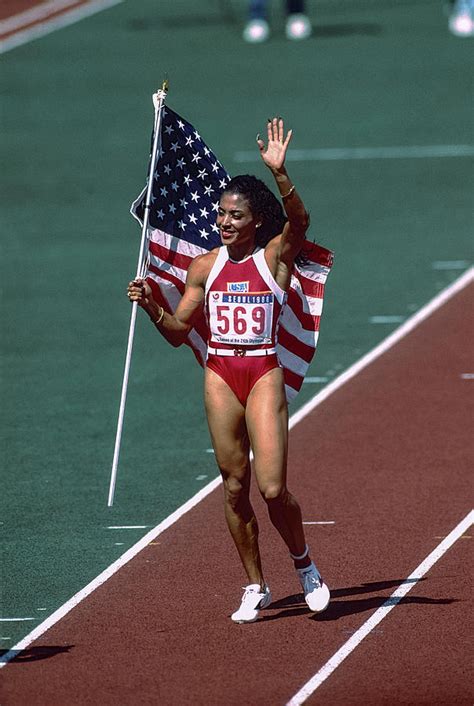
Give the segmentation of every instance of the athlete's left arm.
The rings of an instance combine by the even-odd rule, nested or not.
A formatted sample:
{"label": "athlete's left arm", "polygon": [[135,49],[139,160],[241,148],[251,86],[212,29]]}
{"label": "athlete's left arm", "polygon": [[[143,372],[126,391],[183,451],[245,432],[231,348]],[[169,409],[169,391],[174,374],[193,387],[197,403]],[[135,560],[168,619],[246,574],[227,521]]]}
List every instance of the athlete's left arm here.
{"label": "athlete's left arm", "polygon": [[299,254],[305,240],[307,229],[309,225],[309,217],[304,205],[289,176],[285,166],[285,159],[287,150],[293,131],[289,130],[285,138],[284,123],[281,118],[274,118],[268,121],[267,128],[268,141],[266,146],[262,139],[257,139],[257,141],[262,159],[273,175],[279,191],[288,220],[280,237],[274,240],[278,250],[278,261],[285,266],[291,272],[295,257]]}

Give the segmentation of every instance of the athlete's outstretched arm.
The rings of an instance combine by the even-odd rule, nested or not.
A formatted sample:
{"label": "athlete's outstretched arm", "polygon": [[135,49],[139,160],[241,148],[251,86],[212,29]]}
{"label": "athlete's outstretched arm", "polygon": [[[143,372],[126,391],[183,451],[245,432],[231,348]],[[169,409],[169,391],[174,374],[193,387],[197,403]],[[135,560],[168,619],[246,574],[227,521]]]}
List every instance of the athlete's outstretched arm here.
{"label": "athlete's outstretched arm", "polygon": [[289,176],[285,166],[286,153],[293,131],[289,130],[285,138],[284,123],[282,118],[274,118],[267,123],[267,131],[268,141],[266,147],[263,140],[257,139],[258,145],[262,159],[273,175],[280,193],[288,220],[281,239],[280,250],[280,259],[288,265],[290,269],[304,242],[306,233],[309,223],[309,217],[304,205]]}
{"label": "athlete's outstretched arm", "polygon": [[203,310],[205,293],[206,268],[202,261],[205,255],[193,260],[188,270],[185,291],[173,316],[165,311],[154,299],[150,285],[143,279],[138,278],[129,283],[127,292],[130,302],[136,301],[146,312],[157,329],[172,346],[177,347],[183,344]]}

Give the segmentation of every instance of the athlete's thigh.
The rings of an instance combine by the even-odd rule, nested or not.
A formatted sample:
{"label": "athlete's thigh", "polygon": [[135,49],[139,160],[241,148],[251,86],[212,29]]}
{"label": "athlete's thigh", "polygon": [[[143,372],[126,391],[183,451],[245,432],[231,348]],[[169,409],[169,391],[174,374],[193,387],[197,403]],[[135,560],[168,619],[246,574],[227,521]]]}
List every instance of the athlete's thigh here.
{"label": "athlete's thigh", "polygon": [[283,371],[279,368],[275,368],[264,375],[254,386],[247,402],[246,415],[248,432],[254,456],[255,475],[260,491],[265,493],[270,486],[274,488],[286,485],[286,471],[288,440],[288,411],[283,381]]}
{"label": "athlete's thigh", "polygon": [[248,464],[249,444],[245,416],[245,409],[225,381],[211,369],[205,368],[205,376],[204,395],[207,418],[212,442],[218,464],[224,476],[230,474],[236,477],[243,477],[247,471]]}

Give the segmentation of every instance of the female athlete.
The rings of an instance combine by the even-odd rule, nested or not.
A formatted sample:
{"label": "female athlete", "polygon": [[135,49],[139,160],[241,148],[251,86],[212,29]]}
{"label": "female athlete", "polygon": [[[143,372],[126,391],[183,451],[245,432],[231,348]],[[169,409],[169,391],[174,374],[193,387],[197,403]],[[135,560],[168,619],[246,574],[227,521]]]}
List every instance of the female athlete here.
{"label": "female athlete", "polygon": [[301,252],[309,222],[308,214],[285,168],[285,158],[292,131],[285,136],[283,119],[274,117],[267,125],[268,142],[256,138],[262,159],[273,175],[285,209],[262,181],[250,176],[238,176],[230,181],[221,195],[217,217],[222,246],[195,258],[188,269],[185,292],[173,316],[153,299],[151,288],[145,280],[136,279],[128,285],[128,296],[145,310],[160,333],[174,346],[182,345],[203,310],[207,317],[209,332],[204,391],[206,413],[216,460],[223,479],[226,521],[248,578],[240,606],[230,617],[235,623],[255,622],[260,610],[271,604],[271,592],[264,579],[258,543],[258,525],[249,497],[251,471],[250,450],[254,457],[253,467],[258,488],[267,505],[271,521],[287,545],[308,605],[312,611],[321,612],[328,606],[330,594],[311,558],[305,541],[300,507],[287,487],[288,412],[282,371],[275,350],[279,318],[285,303],[294,261]]}

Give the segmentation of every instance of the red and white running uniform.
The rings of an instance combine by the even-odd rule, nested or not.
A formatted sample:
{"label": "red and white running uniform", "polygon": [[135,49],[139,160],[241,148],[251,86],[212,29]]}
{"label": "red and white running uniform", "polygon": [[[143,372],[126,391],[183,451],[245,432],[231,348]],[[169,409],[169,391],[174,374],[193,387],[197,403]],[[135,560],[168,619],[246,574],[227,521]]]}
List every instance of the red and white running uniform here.
{"label": "red and white running uniform", "polygon": [[241,262],[233,261],[229,256],[227,246],[219,248],[218,255],[207,280],[205,301],[209,330],[207,365],[227,383],[241,403],[245,405],[251,390],[259,378],[273,368],[280,367],[275,350],[279,319],[287,296],[274,279],[265,260],[264,249],[259,249]]}

